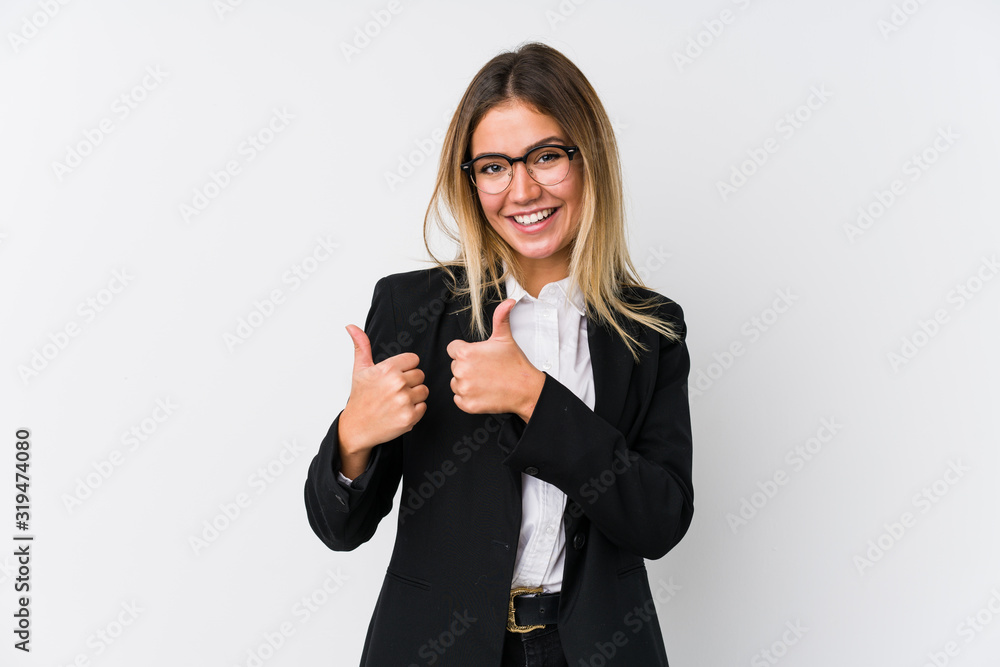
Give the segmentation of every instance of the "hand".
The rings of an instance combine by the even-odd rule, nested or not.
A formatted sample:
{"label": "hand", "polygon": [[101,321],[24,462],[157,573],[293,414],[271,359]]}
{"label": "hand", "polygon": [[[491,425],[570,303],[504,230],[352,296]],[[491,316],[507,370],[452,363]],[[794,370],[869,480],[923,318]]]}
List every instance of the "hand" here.
{"label": "hand", "polygon": [[353,339],[355,351],[351,392],[338,427],[342,448],[346,454],[364,453],[377,445],[395,438],[411,430],[426,412],[426,400],[430,392],[423,383],[425,375],[417,366],[420,357],[413,353],[402,353],[386,359],[377,364],[373,363],[370,342],[364,331],[353,325],[347,325],[347,330]]}
{"label": "hand", "polygon": [[456,339],[450,342],[446,348],[449,355],[453,360],[451,365],[453,377],[450,384],[456,405],[465,412],[472,414],[512,412],[519,415],[526,423],[530,417],[545,380],[545,374],[531,364],[513,338],[510,329],[509,314],[516,301],[508,298],[497,306],[494,313],[492,334],[487,341],[472,343]]}

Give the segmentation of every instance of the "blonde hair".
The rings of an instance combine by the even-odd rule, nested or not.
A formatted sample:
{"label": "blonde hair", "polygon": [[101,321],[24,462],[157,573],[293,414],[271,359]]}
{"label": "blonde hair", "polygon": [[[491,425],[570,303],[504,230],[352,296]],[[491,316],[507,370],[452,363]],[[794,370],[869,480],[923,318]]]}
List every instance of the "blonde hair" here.
{"label": "blonde hair", "polygon": [[[484,65],[470,83],[451,120],[446,134],[434,190],[424,218],[424,244],[434,264],[445,271],[451,281],[450,289],[457,296],[468,296],[472,331],[482,339],[487,338],[483,305],[491,288],[500,296],[500,286],[510,272],[521,286],[526,282],[515,252],[490,225],[482,209],[475,187],[458,165],[467,160],[472,134],[488,110],[516,100],[554,118],[568,135],[566,140],[579,147],[584,171],[584,188],[578,233],[572,245],[569,272],[585,299],[587,315],[601,324],[608,324],[621,336],[638,364],[640,358],[636,348],[647,349],[622,323],[630,321],[652,328],[674,342],[682,339],[675,325],[651,314],[664,299],[655,297],[642,298],[633,290],[628,301],[624,291],[645,288],[631,261],[626,241],[624,199],[617,143],[607,114],[596,93],[582,72],[559,51],[541,43],[526,43],[515,50],[499,54]],[[459,248],[456,259],[442,262],[433,253],[428,242],[429,227],[434,222]],[[458,234],[447,225],[444,213],[449,213],[456,223]],[[464,269],[464,280],[457,279],[451,268]]]}

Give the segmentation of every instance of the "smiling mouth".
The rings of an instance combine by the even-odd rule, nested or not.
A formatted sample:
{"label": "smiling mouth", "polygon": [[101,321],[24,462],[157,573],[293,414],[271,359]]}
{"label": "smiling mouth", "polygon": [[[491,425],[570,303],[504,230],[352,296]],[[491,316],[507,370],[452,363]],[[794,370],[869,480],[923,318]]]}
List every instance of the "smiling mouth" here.
{"label": "smiling mouth", "polygon": [[548,208],[529,215],[523,216],[518,215],[512,216],[515,222],[523,226],[530,226],[543,221],[552,215],[557,210],[556,206],[552,208]]}

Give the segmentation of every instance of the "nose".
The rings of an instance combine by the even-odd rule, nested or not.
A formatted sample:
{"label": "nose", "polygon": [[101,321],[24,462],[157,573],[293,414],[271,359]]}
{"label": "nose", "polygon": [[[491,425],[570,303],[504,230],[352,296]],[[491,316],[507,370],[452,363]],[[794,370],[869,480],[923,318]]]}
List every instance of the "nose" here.
{"label": "nose", "polygon": [[512,173],[512,180],[509,187],[509,196],[513,202],[527,202],[538,198],[541,194],[541,186],[531,178],[527,171],[527,166],[522,162],[518,162],[513,164]]}

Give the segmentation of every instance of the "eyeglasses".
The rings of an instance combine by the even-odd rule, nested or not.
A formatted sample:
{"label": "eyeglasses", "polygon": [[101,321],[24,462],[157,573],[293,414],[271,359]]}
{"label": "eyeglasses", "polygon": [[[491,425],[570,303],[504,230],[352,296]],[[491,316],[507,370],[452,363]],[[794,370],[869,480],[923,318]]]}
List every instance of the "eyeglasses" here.
{"label": "eyeglasses", "polygon": [[545,186],[556,185],[564,180],[569,173],[570,162],[579,151],[578,146],[565,146],[554,144],[546,144],[534,148],[522,157],[514,158],[501,154],[486,154],[461,164],[460,168],[469,175],[474,185],[481,191],[487,194],[500,194],[511,184],[515,162],[523,162],[530,177],[539,184]]}

